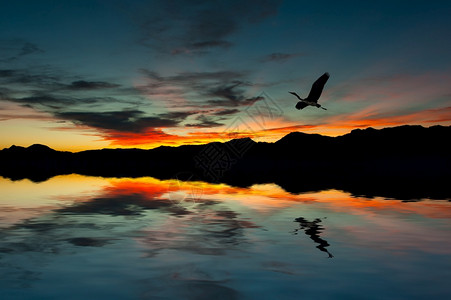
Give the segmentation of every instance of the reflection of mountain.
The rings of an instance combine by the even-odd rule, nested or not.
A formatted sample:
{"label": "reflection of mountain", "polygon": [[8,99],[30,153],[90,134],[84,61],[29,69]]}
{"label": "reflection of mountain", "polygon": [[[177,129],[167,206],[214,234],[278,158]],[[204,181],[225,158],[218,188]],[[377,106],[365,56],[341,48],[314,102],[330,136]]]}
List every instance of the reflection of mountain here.
{"label": "reflection of mountain", "polygon": [[334,138],[319,135],[296,132],[291,133],[274,143],[257,143],[249,139],[238,139],[223,143],[174,147],[159,147],[151,150],[129,149],[109,149],[85,151],[74,153],[56,151],[42,145],[34,145],[27,148],[14,146],[0,151],[0,175],[16,180],[26,178],[36,181],[45,180],[55,175],[74,173],[110,177],[128,177],[151,176],[162,179],[172,178],[180,172],[195,174],[190,180],[199,179],[211,182],[223,182],[238,186],[247,186],[252,184],[273,182],[293,193],[334,188],[349,191],[354,194],[369,196],[383,196],[401,199],[429,198],[440,199],[451,198],[451,192],[447,185],[451,177],[451,156],[445,145],[450,136],[451,127],[435,126],[428,128],[417,126],[402,126],[377,130],[370,128],[363,130],[357,129],[346,135]]}
{"label": "reflection of mountain", "polygon": [[332,258],[333,256],[327,249],[328,246],[330,246],[328,242],[320,237],[321,232],[323,231],[323,227],[320,225],[321,221],[321,220],[317,218],[313,221],[309,221],[303,217],[295,218],[295,222],[299,222],[300,228],[295,230],[295,235],[300,230],[304,230],[305,234],[309,236],[314,242],[318,244],[317,248],[321,251],[326,253],[328,254],[328,258]]}

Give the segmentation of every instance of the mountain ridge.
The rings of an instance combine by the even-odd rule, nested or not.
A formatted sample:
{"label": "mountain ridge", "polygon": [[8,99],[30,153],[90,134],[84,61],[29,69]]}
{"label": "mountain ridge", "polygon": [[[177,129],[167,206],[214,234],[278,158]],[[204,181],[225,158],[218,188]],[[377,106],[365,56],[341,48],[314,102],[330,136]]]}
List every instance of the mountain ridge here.
{"label": "mountain ridge", "polygon": [[348,133],[338,136],[333,137],[314,133],[307,133],[298,131],[290,132],[278,140],[273,142],[257,142],[248,137],[233,139],[223,142],[216,141],[204,144],[171,146],[163,145],[151,149],[133,148],[107,148],[83,150],[75,152],[56,150],[44,144],[33,144],[27,147],[12,145],[6,148],[0,149],[0,151],[7,149],[27,149],[31,148],[38,149],[44,149],[44,148],[59,152],[63,152],[78,153],[88,151],[113,150],[142,150],[146,151],[160,149],[170,149],[189,146],[203,146],[214,143],[228,143],[233,141],[248,140],[257,143],[262,143],[275,144],[287,139],[303,137],[313,137],[329,139],[336,139],[345,138],[349,136],[359,136],[363,134],[373,133],[381,133],[385,131],[391,131],[403,129],[417,129],[424,130],[437,128],[442,129],[450,128],[451,126],[435,125],[428,127],[424,127],[421,125],[400,125],[402,126],[389,127],[378,129],[372,127],[368,127],[363,129],[357,128]]}

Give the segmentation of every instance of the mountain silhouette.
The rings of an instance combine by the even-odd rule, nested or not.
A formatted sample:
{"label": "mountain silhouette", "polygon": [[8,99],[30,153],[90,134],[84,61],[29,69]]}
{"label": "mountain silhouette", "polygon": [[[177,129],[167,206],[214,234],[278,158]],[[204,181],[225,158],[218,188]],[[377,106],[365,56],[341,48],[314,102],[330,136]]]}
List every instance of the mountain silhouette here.
{"label": "mountain silhouette", "polygon": [[187,145],[176,147],[161,146],[151,150],[135,149],[108,149],[81,151],[76,153],[56,151],[46,146],[36,144],[27,148],[14,146],[0,150],[0,175],[15,180],[27,178],[37,182],[46,180],[52,176],[75,173],[86,175],[110,177],[133,177],[150,176],[161,179],[175,178],[179,172],[190,173],[189,180],[201,180],[209,182],[221,182],[236,186],[246,187],[258,183],[276,183],[289,192],[296,193],[329,189],[339,189],[358,195],[369,197],[380,196],[406,200],[413,200],[422,198],[441,199],[451,199],[451,190],[448,186],[451,178],[451,156],[445,145],[451,134],[451,126],[434,126],[427,128],[420,126],[406,126],[379,129],[356,129],[345,135],[333,137],[297,132],[290,133],[274,143],[256,142],[248,138],[231,140],[223,143],[215,142],[203,145]]}

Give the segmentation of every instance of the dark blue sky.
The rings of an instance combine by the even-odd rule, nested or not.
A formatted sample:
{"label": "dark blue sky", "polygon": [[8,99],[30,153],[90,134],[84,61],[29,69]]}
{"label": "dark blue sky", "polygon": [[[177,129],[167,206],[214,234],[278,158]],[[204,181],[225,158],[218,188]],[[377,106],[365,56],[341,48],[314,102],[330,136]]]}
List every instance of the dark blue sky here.
{"label": "dark blue sky", "polygon": [[[223,138],[221,134],[240,120],[242,133],[261,140],[275,140],[290,131],[316,132],[333,135],[345,133],[355,128],[392,126],[406,124],[449,125],[451,110],[451,18],[451,3],[447,1],[131,1],[0,1],[0,122],[2,147],[39,142],[63,149],[77,149],[113,146],[153,147],[159,144],[172,145],[201,142]],[[320,102],[329,109],[325,111],[310,107],[300,111],[295,110],[296,99],[287,91],[296,91],[305,97],[313,81],[326,71],[331,74]],[[270,103],[276,113],[260,123],[249,116],[249,107]]]}

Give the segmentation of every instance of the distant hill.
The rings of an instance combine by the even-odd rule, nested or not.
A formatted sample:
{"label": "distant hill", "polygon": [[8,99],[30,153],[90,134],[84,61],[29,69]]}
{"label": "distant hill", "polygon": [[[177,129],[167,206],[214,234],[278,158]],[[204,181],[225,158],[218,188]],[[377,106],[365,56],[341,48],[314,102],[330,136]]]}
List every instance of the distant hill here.
{"label": "distant hill", "polygon": [[28,178],[34,181],[42,181],[56,175],[73,173],[109,177],[131,177],[150,176],[162,179],[174,178],[226,183],[238,186],[247,186],[257,183],[277,183],[288,191],[293,193],[334,188],[349,191],[357,195],[394,197],[400,199],[411,199],[428,197],[438,199],[450,199],[451,157],[446,141],[451,138],[451,126],[434,126],[427,128],[420,126],[402,126],[377,130],[372,128],[354,130],[343,136],[333,137],[297,132],[292,132],[274,143],[256,142],[248,138],[232,140],[224,143],[215,142],[203,145],[188,145],[176,147],[168,147],[164,146],[149,150],[135,149],[113,149],[91,150],[74,153],[56,151],[44,145],[33,145],[27,148],[14,146],[0,150],[0,175],[14,180]]}

